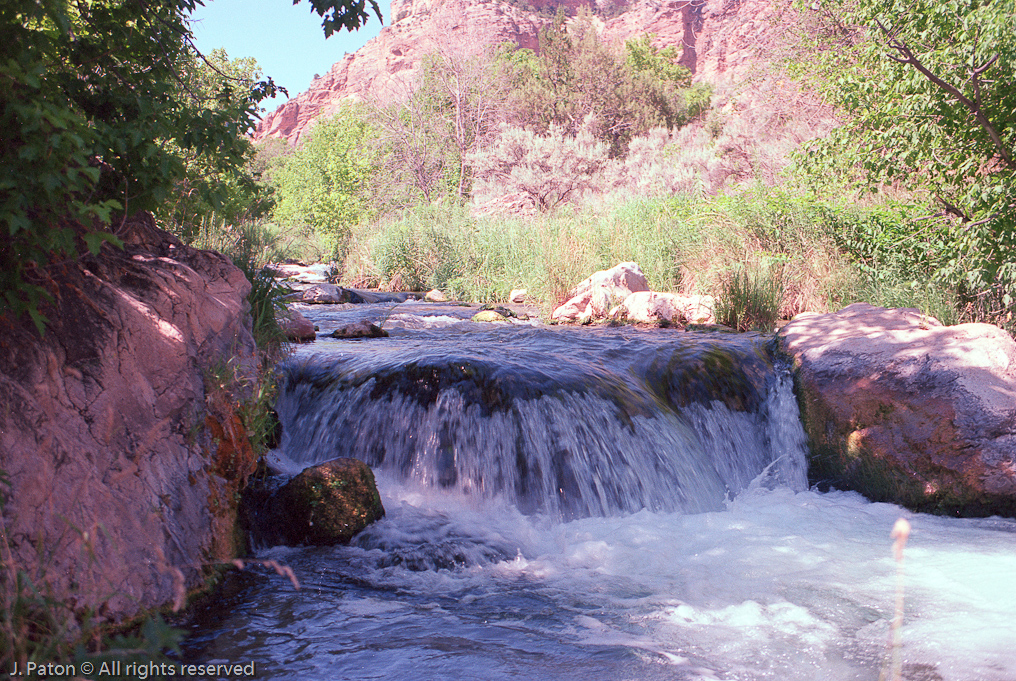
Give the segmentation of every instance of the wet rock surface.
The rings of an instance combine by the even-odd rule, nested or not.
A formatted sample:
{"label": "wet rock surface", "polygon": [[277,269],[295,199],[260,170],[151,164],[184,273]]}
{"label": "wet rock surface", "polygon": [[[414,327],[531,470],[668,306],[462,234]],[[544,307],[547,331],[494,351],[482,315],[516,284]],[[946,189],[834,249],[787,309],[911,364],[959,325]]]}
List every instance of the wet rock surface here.
{"label": "wet rock surface", "polygon": [[797,316],[778,333],[784,348],[795,360],[802,417],[813,448],[810,469],[813,481],[858,491],[875,500],[896,502],[917,510],[952,514],[1016,516],[1016,344],[1005,331],[987,324],[966,324],[948,327],[914,309],[884,309],[858,302],[834,314],[807,313]]}
{"label": "wet rock surface", "polygon": [[347,543],[359,532],[372,523],[384,517],[385,513],[371,469],[360,460],[349,458],[339,458],[307,468],[280,488],[268,499],[265,510],[257,521],[260,542],[269,544],[306,545],[330,545]]}

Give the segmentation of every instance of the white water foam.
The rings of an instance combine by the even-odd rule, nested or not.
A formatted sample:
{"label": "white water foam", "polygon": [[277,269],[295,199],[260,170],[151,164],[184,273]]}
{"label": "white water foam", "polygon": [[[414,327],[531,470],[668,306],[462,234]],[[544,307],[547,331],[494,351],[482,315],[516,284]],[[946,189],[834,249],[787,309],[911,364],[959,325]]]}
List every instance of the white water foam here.
{"label": "white water foam", "polygon": [[590,679],[875,680],[888,654],[887,643],[894,606],[896,570],[888,534],[897,517],[907,516],[914,528],[905,555],[906,611],[902,630],[904,679],[930,681],[1013,681],[1016,677],[1016,588],[1016,521],[955,519],[910,513],[894,505],[870,503],[854,493],[799,491],[755,483],[719,511],[693,514],[640,512],[617,517],[591,517],[561,523],[467,496],[380,478],[389,517],[369,529],[353,546],[328,549],[274,549],[264,554],[292,565],[305,587],[298,593],[271,572],[260,589],[250,590],[194,656],[259,660],[259,674],[267,678]]}

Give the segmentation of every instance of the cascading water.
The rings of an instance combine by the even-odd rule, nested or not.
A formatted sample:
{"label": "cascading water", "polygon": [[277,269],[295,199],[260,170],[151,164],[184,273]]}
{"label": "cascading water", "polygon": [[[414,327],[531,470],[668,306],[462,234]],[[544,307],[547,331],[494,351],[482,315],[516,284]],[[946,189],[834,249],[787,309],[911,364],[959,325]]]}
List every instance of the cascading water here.
{"label": "cascading water", "polygon": [[489,498],[502,497],[525,513],[543,513],[558,518],[613,515],[641,510],[695,512],[719,509],[772,463],[776,480],[800,490],[806,487],[803,438],[785,369],[775,369],[761,339],[652,336],[633,330],[599,333],[534,329],[507,333],[493,341],[487,334],[389,343],[337,358],[298,361],[286,366],[277,408],[283,425],[283,449],[300,468],[341,456],[361,458],[377,470],[403,481]]}
{"label": "cascading water", "polygon": [[898,516],[908,516],[915,529],[907,553],[907,615],[903,629],[904,678],[931,681],[1015,681],[1016,522],[1001,519],[963,520],[923,516],[846,493],[807,490],[804,440],[788,375],[764,338],[618,329],[495,328],[420,314],[424,306],[400,305],[388,319],[389,339],[351,342],[320,341],[286,363],[278,405],[285,433],[274,464],[289,472],[342,455],[361,458],[374,467],[388,515],[341,548],[268,548],[260,555],[290,564],[304,585],[298,592],[271,571],[250,570],[233,576],[221,601],[197,618],[185,649],[188,661],[257,662],[259,676],[298,679],[876,679],[885,658],[896,576],[887,534]]}

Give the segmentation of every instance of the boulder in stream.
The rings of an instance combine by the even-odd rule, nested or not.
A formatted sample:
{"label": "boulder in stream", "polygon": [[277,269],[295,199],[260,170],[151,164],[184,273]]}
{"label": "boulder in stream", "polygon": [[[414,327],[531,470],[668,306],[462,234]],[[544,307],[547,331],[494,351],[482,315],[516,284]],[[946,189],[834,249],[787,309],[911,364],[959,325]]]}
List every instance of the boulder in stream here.
{"label": "boulder in stream", "polygon": [[604,318],[611,308],[623,301],[634,292],[649,290],[648,282],[636,262],[623,262],[608,270],[598,271],[578,284],[569,294],[569,300],[554,310],[551,318],[558,321],[588,321],[593,318]]}
{"label": "boulder in stream", "polygon": [[388,332],[380,326],[365,320],[360,320],[338,328],[331,333],[330,337],[341,339],[357,339],[387,337],[389,336]]}
{"label": "boulder in stream", "polygon": [[426,293],[424,299],[428,302],[447,302],[448,298],[446,294],[441,291],[437,289],[432,289]]}
{"label": "boulder in stream", "polygon": [[304,291],[302,297],[302,302],[314,304],[338,304],[351,302],[349,291],[333,284],[324,283],[313,286]]}
{"label": "boulder in stream", "polygon": [[674,324],[708,324],[716,322],[713,313],[714,301],[711,296],[687,295],[650,291],[639,291],[631,294],[619,305],[610,310],[608,316],[615,319],[623,317],[629,321],[641,323],[657,323],[662,321]]}
{"label": "boulder in stream", "polygon": [[507,320],[506,316],[497,311],[492,309],[482,310],[476,313],[470,320],[474,322],[506,322]]}
{"label": "boulder in stream", "polygon": [[795,361],[799,404],[811,447],[810,480],[860,492],[873,500],[894,502],[919,511],[977,516],[996,514],[1016,517],[1016,344],[1006,331],[984,323],[946,326],[914,309],[885,309],[858,302],[832,314],[803,313],[780,330],[782,345]]}
{"label": "boulder in stream", "polygon": [[287,545],[331,545],[348,543],[354,535],[386,515],[371,470],[364,462],[350,458],[339,458],[307,468],[278,490],[271,500],[267,521],[272,525],[265,534],[274,535]]}
{"label": "boulder in stream", "polygon": [[281,330],[285,335],[288,340],[295,342],[311,341],[316,339],[316,326],[298,310],[294,308],[287,307],[285,312],[280,312],[277,316],[277,321]]}

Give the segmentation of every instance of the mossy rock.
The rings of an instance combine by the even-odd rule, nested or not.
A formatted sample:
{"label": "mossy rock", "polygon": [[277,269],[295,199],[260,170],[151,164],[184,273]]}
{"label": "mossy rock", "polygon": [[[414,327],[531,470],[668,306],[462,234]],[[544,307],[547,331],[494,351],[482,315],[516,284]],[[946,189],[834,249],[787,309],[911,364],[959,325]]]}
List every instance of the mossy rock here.
{"label": "mossy rock", "polygon": [[273,519],[283,542],[289,545],[331,545],[348,543],[352,537],[372,523],[384,517],[385,513],[371,469],[364,462],[349,458],[340,458],[308,468],[278,490],[273,501]]}
{"label": "mossy rock", "polygon": [[474,322],[488,322],[507,321],[505,316],[494,310],[482,310],[474,315],[470,320]]}

